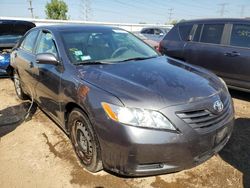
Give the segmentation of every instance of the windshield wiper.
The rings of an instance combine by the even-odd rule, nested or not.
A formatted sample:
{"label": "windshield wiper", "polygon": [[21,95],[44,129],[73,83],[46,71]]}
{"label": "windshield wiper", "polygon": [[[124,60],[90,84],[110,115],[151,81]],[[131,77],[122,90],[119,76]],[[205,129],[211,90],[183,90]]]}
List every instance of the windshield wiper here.
{"label": "windshield wiper", "polygon": [[107,64],[112,64],[110,62],[100,61],[81,61],[83,62],[78,62],[74,64],[77,65],[94,65]]}
{"label": "windshield wiper", "polygon": [[126,59],[119,62],[133,61],[137,61],[142,60],[150,59],[158,57],[159,56],[151,56],[149,57],[137,57]]}

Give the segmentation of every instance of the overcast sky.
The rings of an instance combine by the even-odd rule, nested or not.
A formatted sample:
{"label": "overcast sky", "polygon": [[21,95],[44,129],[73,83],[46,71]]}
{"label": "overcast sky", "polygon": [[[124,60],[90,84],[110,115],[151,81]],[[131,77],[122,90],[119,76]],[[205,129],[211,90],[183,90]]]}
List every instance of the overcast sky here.
{"label": "overcast sky", "polygon": [[[73,20],[84,20],[83,9],[83,1],[90,1],[90,9],[89,20],[94,21],[117,22],[122,22],[137,23],[141,22],[152,23],[164,23],[168,22],[169,18],[178,20],[183,19],[193,19],[213,17],[222,17],[250,17],[250,0],[173,0],[102,0],[65,0],[65,1],[69,8],[68,16]],[[28,0],[0,0],[0,16],[17,17],[32,17],[28,9],[29,5]],[[51,0],[33,0],[32,2],[34,10],[34,15],[39,18],[46,18],[44,10],[46,3]],[[222,3],[227,3],[224,7],[224,12],[222,9]],[[172,13],[170,18],[169,12]]]}

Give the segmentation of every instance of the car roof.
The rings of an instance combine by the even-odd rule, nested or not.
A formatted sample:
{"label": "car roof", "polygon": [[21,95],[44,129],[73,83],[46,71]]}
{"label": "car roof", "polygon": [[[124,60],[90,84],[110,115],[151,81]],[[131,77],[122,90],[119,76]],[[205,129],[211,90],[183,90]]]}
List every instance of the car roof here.
{"label": "car roof", "polygon": [[75,24],[63,24],[59,25],[54,25],[40,26],[36,28],[51,30],[52,31],[65,31],[80,30],[101,31],[110,31],[115,29],[119,30],[123,30],[123,29],[116,27],[107,26],[91,25]]}
{"label": "car roof", "polygon": [[35,27],[36,26],[33,22],[21,20],[8,20],[0,19],[0,24],[6,24],[21,25],[28,25],[32,27]]}
{"label": "car roof", "polygon": [[207,23],[225,23],[229,22],[236,23],[250,23],[250,19],[246,18],[241,18],[243,19],[237,18],[211,18],[209,19],[200,19],[190,20],[186,20],[182,22],[178,23],[178,25],[185,24],[189,24],[193,23],[191,24]]}

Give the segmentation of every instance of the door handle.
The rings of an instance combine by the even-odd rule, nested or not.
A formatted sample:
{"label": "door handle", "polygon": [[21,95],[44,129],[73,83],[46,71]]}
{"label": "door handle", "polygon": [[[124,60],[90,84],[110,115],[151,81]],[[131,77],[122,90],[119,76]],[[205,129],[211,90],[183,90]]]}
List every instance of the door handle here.
{"label": "door handle", "polygon": [[223,55],[230,57],[235,57],[240,56],[240,53],[235,51],[231,51],[233,52],[227,52]]}

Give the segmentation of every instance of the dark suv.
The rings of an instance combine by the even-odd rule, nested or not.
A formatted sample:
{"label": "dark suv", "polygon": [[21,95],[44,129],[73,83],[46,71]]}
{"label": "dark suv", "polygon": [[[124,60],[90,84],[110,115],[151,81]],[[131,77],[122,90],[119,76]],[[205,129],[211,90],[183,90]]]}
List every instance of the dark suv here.
{"label": "dark suv", "polygon": [[195,20],[183,22],[176,25],[164,38],[160,45],[160,52],[169,56],[186,61],[186,62],[204,67],[214,72],[225,80],[229,87],[246,91],[250,91],[250,20],[244,19],[205,19],[201,20]]}

